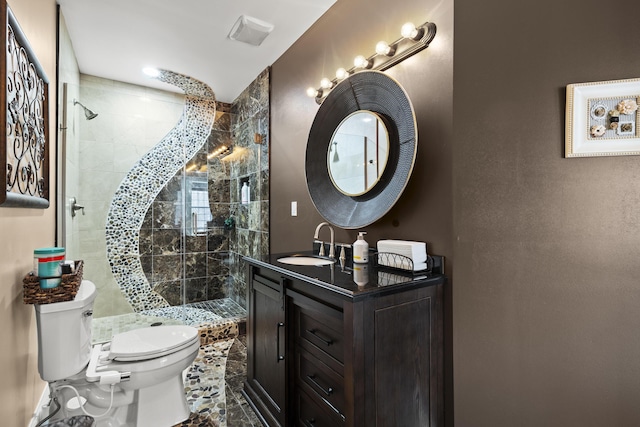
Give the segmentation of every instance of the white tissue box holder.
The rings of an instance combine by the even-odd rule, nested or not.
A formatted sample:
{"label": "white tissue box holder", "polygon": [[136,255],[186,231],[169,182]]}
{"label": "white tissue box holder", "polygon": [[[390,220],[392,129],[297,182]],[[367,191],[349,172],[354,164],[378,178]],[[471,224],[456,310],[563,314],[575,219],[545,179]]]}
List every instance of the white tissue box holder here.
{"label": "white tissue box holder", "polygon": [[430,258],[427,253],[427,246],[425,242],[420,242],[396,240],[380,240],[377,244],[377,265],[401,270],[417,272],[422,271],[429,270],[434,263],[428,261]]}

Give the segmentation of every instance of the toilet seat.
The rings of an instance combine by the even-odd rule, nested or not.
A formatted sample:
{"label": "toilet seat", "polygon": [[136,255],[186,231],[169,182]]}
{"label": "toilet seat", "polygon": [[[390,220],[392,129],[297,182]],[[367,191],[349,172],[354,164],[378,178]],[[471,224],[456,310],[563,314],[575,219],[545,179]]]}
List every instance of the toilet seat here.
{"label": "toilet seat", "polygon": [[189,326],[179,325],[162,326],[137,329],[115,335],[112,341],[107,343],[93,346],[88,366],[86,372],[86,377],[89,382],[98,381],[102,384],[114,384],[131,379],[132,372],[141,372],[161,368],[169,363],[176,363],[196,352],[199,347],[199,334],[197,329]]}
{"label": "toilet seat", "polygon": [[183,325],[170,325],[164,326],[150,327],[133,330],[115,335],[110,344],[108,359],[116,361],[127,362],[141,361],[159,357],[176,352],[191,345],[195,341],[199,339],[198,334],[198,330],[192,327]]}

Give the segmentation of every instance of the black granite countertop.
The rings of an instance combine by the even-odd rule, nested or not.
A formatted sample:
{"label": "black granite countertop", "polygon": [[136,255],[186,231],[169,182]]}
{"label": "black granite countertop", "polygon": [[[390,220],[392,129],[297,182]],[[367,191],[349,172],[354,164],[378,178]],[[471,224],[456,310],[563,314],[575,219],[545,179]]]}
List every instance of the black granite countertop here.
{"label": "black granite countertop", "polygon": [[354,298],[379,292],[403,289],[408,286],[420,286],[440,284],[446,282],[446,277],[442,274],[444,262],[443,257],[432,255],[434,266],[432,271],[414,272],[388,268],[375,265],[375,254],[371,256],[368,264],[353,264],[349,259],[343,263],[338,259],[334,264],[318,266],[284,264],[278,261],[279,258],[296,255],[313,256],[311,251],[303,252],[272,254],[259,257],[245,257],[246,261],[256,265],[266,267],[285,275],[314,284],[346,296]]}

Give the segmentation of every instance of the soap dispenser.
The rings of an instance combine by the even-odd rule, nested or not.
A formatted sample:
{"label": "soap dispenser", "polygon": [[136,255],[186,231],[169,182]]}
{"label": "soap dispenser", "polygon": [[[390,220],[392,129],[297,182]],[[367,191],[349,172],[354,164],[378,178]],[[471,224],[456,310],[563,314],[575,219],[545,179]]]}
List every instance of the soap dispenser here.
{"label": "soap dispenser", "polygon": [[357,240],[353,244],[353,263],[368,263],[369,245],[364,239],[364,235],[367,232],[359,232]]}

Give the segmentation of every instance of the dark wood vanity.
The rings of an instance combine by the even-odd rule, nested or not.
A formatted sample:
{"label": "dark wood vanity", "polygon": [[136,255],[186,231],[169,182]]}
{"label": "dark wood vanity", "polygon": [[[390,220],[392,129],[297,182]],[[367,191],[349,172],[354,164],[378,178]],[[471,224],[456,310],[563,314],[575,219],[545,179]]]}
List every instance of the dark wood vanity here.
{"label": "dark wood vanity", "polygon": [[[350,265],[301,266],[280,264],[277,254],[260,259],[246,258],[248,264],[247,377],[243,393],[266,426],[333,427],[435,427],[443,425],[443,330],[442,295],[446,278],[442,273],[443,258],[437,256],[433,272],[417,275],[385,271],[370,265],[355,273]],[[360,287],[354,281],[354,274],[359,275],[358,282],[368,282]]]}

